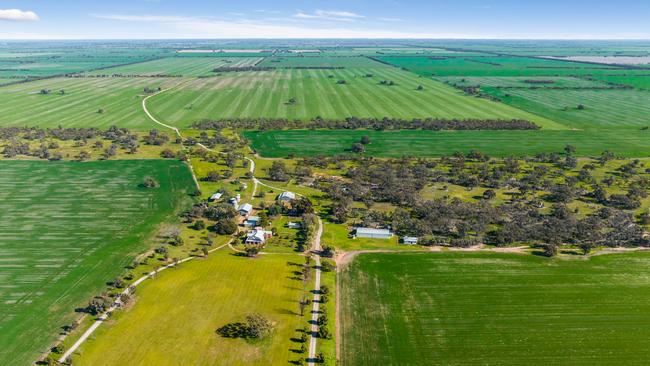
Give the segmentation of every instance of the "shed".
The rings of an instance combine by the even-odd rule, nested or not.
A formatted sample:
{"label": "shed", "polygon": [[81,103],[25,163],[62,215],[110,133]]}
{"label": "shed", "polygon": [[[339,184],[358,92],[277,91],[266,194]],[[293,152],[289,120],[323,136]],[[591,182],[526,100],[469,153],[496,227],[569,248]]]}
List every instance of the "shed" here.
{"label": "shed", "polygon": [[411,245],[415,245],[418,243],[418,239],[417,237],[405,236],[403,237],[402,238],[402,243],[404,244]]}
{"label": "shed", "polygon": [[280,194],[277,199],[280,201],[291,201],[295,199],[296,198],[296,194],[292,192],[288,191],[285,191]]}
{"label": "shed", "polygon": [[211,202],[213,202],[219,200],[222,196],[223,194],[220,192],[216,192],[218,193],[215,193],[211,196],[210,197],[208,201]]}
{"label": "shed", "polygon": [[238,209],[239,214],[242,216],[247,216],[252,212],[253,208],[251,204],[249,203],[245,203],[241,205],[240,205]]}
{"label": "shed", "polygon": [[363,228],[361,227],[356,229],[355,237],[366,238],[387,239],[391,238],[393,234],[392,234],[390,230],[386,229]]}
{"label": "shed", "polygon": [[260,219],[258,216],[250,216],[244,223],[245,226],[254,227],[258,226]]}

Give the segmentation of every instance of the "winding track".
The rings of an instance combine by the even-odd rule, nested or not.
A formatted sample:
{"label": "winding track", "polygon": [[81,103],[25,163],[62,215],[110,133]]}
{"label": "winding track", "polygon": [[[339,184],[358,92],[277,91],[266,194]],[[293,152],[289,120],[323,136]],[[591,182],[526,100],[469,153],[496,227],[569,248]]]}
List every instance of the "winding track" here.
{"label": "winding track", "polygon": [[[320,269],[321,265],[319,253],[321,249],[321,238],[323,230],[322,220],[318,217],[318,229],[312,243],[312,247],[311,251],[315,258],[316,269],[315,282],[313,293],[310,341],[309,349],[308,364],[314,364],[317,345],[317,336],[318,327],[316,323],[319,314],[321,273]],[[122,306],[122,301],[118,298],[105,313],[101,315],[65,353],[57,361],[62,363],[76,351],[110,315],[114,311]],[[155,123],[168,129],[173,130],[178,137],[182,140],[183,136],[178,128],[161,122],[152,115],[147,108],[146,101],[150,98],[172,89],[173,87],[158,92],[142,99],[142,107],[146,115]],[[164,266],[141,277],[130,286],[121,293],[129,295],[131,286],[135,287],[139,285],[147,279],[152,278],[159,272],[196,258],[192,256],[177,262]],[[260,181],[254,176],[255,172],[255,161],[249,157],[244,157],[249,163],[249,170],[252,174],[253,188],[252,196],[255,196],[259,185],[265,186],[272,189],[283,190],[283,189],[269,185]],[[227,246],[231,247],[233,238],[229,242],[218,247],[207,251],[210,253],[223,248]],[[191,164],[188,164],[197,188],[200,187]],[[200,143],[196,144],[204,149],[212,152],[216,152]],[[296,193],[299,197],[304,197],[302,194]]]}

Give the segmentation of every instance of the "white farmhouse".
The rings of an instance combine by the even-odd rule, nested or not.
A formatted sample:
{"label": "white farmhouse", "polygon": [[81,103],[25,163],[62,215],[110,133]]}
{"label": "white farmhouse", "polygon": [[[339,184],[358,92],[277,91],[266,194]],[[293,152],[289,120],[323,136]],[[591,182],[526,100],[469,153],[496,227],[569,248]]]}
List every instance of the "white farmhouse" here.
{"label": "white farmhouse", "polygon": [[267,239],[272,237],[272,233],[273,232],[264,230],[260,227],[258,227],[248,233],[246,238],[245,243],[248,244],[260,245],[265,243]]}

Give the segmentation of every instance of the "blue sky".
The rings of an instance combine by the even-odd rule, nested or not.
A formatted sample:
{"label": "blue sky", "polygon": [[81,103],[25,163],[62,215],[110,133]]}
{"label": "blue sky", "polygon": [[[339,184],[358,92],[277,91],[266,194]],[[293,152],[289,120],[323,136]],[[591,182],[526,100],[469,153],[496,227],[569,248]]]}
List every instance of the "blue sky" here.
{"label": "blue sky", "polygon": [[182,0],[0,0],[0,39],[135,39],[204,38],[462,38],[553,39],[650,39],[650,1],[642,0],[607,1],[603,0],[547,0],[543,1],[513,0],[435,0],[423,1],[383,0],[311,1],[289,0],[260,1]]}

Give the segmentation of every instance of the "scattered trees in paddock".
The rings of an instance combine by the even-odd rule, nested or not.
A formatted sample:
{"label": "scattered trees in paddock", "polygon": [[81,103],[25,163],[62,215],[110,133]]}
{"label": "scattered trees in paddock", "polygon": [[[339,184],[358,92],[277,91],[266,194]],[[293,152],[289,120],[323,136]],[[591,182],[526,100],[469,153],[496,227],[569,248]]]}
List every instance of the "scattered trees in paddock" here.
{"label": "scattered trees in paddock", "polygon": [[314,129],[351,129],[396,130],[525,130],[538,130],[540,127],[530,121],[517,119],[508,120],[498,119],[444,119],[430,118],[409,120],[388,118],[379,119],[350,117],[344,120],[326,120],[318,118],[309,121],[276,119],[239,119],[212,121],[206,120],[194,123],[192,128],[203,130],[221,130],[225,128],[233,128],[251,130]]}

